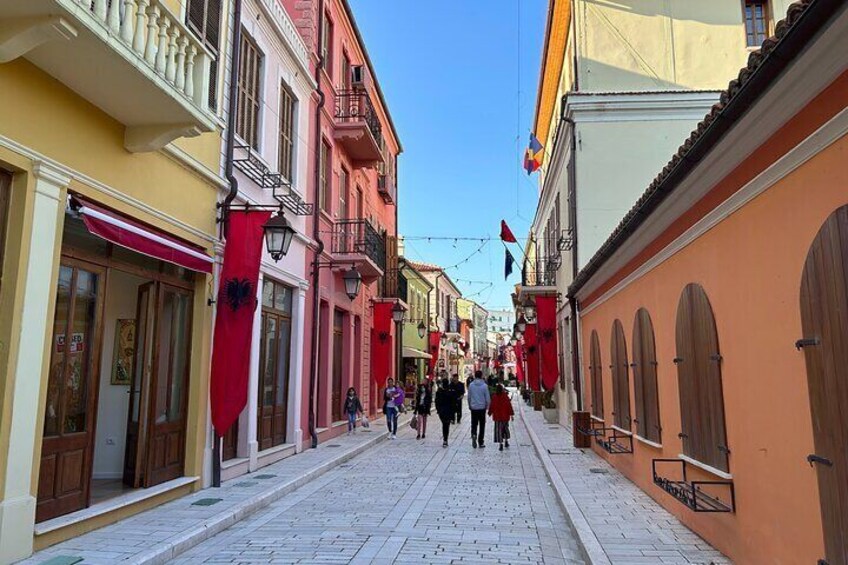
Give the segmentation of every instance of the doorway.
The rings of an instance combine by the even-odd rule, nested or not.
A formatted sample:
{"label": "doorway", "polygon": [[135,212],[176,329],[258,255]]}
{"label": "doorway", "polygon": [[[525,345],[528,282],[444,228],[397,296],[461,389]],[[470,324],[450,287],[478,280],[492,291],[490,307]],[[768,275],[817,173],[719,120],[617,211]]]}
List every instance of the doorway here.
{"label": "doorway", "polygon": [[336,309],[334,312],[333,335],[333,364],[332,387],[332,407],[331,412],[333,422],[337,422],[342,420],[342,401],[343,373],[344,333],[344,327],[345,313]]}

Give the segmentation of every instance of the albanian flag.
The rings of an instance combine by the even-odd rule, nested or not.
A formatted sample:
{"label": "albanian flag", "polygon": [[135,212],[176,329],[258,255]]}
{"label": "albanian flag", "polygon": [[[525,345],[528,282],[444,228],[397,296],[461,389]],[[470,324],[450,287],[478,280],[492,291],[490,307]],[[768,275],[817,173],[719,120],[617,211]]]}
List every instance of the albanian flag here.
{"label": "albanian flag", "polygon": [[501,228],[500,237],[503,242],[512,243],[517,243],[517,240],[505,221],[506,220],[501,220]]}

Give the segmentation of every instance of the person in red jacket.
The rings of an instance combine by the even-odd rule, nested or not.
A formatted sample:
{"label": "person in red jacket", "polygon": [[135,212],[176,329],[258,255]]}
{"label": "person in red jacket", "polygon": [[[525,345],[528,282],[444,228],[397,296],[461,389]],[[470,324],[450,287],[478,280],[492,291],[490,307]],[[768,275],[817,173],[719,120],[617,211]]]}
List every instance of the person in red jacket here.
{"label": "person in red jacket", "polygon": [[500,444],[499,450],[503,452],[504,446],[509,447],[509,422],[512,418],[514,413],[510,397],[502,384],[498,384],[495,393],[492,397],[488,412],[494,422],[494,442]]}

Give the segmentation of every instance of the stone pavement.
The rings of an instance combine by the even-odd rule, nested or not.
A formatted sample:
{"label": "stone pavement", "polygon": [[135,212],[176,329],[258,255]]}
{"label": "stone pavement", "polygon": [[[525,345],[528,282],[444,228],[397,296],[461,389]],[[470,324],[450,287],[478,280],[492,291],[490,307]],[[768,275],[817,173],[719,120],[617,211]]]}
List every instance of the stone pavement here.
{"label": "stone pavement", "polygon": [[590,449],[573,448],[571,427],[548,425],[541,414],[522,404],[520,411],[521,418],[529,429],[531,438],[587,555],[592,564],[632,565],[643,564],[730,564],[729,560],[688,528],[623,475]]}

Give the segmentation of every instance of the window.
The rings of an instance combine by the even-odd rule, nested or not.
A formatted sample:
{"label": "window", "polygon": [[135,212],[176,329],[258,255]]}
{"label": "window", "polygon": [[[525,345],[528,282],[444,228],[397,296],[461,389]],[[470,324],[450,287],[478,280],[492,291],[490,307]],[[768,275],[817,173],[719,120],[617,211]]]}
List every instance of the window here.
{"label": "window", "polygon": [[597,332],[593,330],[590,339],[590,363],[589,367],[591,390],[591,411],[593,416],[603,419],[604,415],[604,409],[602,379],[602,363],[599,339]]}
{"label": "window", "polygon": [[236,121],[236,133],[253,148],[259,150],[259,119],[261,102],[260,97],[260,81],[262,62],[262,56],[256,44],[247,34],[246,30],[242,29],[240,52],[240,63],[238,86],[238,101]]}
{"label": "window", "polygon": [[719,350],[716,325],[710,303],[704,290],[700,285],[692,283],[685,287],[679,300],[676,324],[676,356],[674,360],[678,371],[683,451],[685,455],[721,471],[728,471],[728,449],[726,437],[721,370],[721,358]]}
{"label": "window", "polygon": [[294,142],[295,99],[286,85],[282,82],[281,87],[279,115],[280,116],[279,149],[279,160],[278,167],[279,171],[287,181],[292,182],[293,178]]}
{"label": "window", "polygon": [[611,340],[611,366],[613,397],[613,413],[615,425],[621,429],[630,430],[631,418],[629,387],[629,369],[626,346],[626,341],[622,324],[617,318],[613,324]]}
{"label": "window", "polygon": [[351,90],[351,67],[350,60],[347,53],[343,53],[341,64],[341,76],[339,77],[339,81],[340,89],[345,90]]}
{"label": "window", "polygon": [[746,43],[748,47],[759,48],[769,34],[769,8],[767,0],[745,0],[744,11],[746,38]]}
{"label": "window", "polygon": [[0,170],[0,289],[2,288],[3,266],[4,261],[5,241],[8,219],[8,209],[10,205],[11,181],[12,178],[10,174],[4,171]]}
{"label": "window", "polygon": [[332,58],[333,30],[333,25],[328,13],[325,12],[322,23],[323,27],[322,34],[321,49],[321,53],[324,63],[324,67],[329,76],[332,76],[333,63]]}
{"label": "window", "polygon": [[655,338],[651,318],[646,308],[640,308],[637,312],[634,320],[632,344],[632,361],[635,398],[635,416],[634,421],[637,425],[637,434],[643,438],[656,443],[661,443],[661,429],[660,425]]}
{"label": "window", "polygon": [[262,303],[258,401],[257,421],[257,437],[260,451],[285,443],[290,362],[290,350],[292,322],[291,317],[293,292],[291,288],[265,278],[262,287]]}
{"label": "window", "polygon": [[319,185],[320,209],[329,213],[330,193],[330,179],[331,175],[330,148],[326,141],[322,140],[322,144],[319,159]]}
{"label": "window", "polygon": [[186,14],[186,24],[210,51],[212,55],[210,71],[209,94],[208,105],[214,111],[217,107],[217,87],[218,61],[220,42],[220,26],[222,6],[220,0],[188,0]]}
{"label": "window", "polygon": [[348,184],[349,172],[343,167],[341,166],[339,178],[339,188],[338,201],[337,218],[346,219],[349,217],[347,200],[348,196]]}

